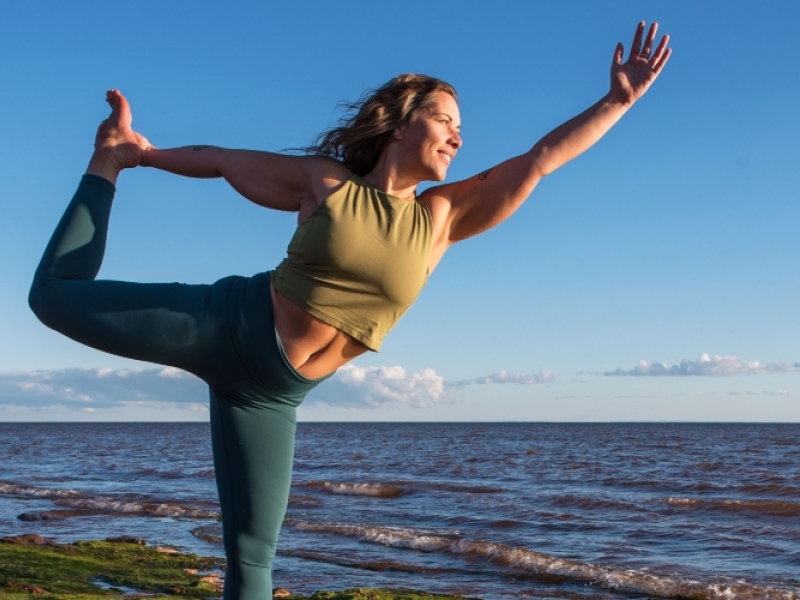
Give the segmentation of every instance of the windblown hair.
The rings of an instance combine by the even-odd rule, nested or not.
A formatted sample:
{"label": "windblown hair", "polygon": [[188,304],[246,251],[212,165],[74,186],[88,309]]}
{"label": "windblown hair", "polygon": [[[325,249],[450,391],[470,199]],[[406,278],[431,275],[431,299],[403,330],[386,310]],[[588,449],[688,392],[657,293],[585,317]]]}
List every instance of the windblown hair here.
{"label": "windblown hair", "polygon": [[432,94],[439,91],[445,92],[457,99],[456,91],[452,86],[438,79],[418,74],[402,74],[375,90],[368,90],[354,103],[345,102],[340,105],[351,114],[342,118],[337,126],[321,133],[311,146],[303,148],[306,153],[330,157],[340,161],[358,175],[365,175],[373,170],[382,152],[391,139],[394,131],[410,120],[414,112],[430,103]]}

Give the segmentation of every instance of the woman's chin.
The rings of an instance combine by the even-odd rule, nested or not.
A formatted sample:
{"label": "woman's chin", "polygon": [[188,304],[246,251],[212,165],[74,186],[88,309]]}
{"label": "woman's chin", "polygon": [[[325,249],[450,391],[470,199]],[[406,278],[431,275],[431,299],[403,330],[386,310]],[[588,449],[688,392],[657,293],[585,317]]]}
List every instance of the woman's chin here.
{"label": "woman's chin", "polygon": [[447,173],[447,169],[445,168],[446,169],[441,169],[436,171],[433,175],[430,180],[433,181],[443,181],[446,179]]}

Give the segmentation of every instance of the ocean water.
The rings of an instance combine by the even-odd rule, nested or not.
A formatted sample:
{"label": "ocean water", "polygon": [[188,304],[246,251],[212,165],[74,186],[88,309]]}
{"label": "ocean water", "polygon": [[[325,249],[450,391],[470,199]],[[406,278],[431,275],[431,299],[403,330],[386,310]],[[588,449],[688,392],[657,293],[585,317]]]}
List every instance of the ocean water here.
{"label": "ocean water", "polygon": [[[800,425],[747,424],[301,423],[298,427],[294,482],[274,573],[275,584],[299,593],[358,586],[413,587],[495,600],[517,598],[636,599],[653,598],[800,599]],[[207,424],[190,423],[50,424],[0,424],[0,536],[33,533],[63,541],[131,535],[205,555],[223,556]]]}

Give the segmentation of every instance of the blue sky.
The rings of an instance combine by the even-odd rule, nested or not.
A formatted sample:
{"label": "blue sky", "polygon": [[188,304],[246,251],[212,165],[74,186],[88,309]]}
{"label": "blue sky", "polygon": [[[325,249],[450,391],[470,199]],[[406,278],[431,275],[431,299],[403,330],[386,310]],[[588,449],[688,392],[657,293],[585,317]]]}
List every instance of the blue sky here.
{"label": "blue sky", "polygon": [[[459,90],[465,143],[449,173],[450,181],[466,177],[527,149],[549,130],[593,104],[607,91],[610,62],[617,40],[628,46],[638,20],[657,21],[672,38],[673,57],[648,94],[589,152],[542,181],[526,204],[506,224],[452,249],[379,354],[366,354],[311,395],[299,415],[305,420],[800,420],[800,278],[799,253],[800,75],[793,61],[797,2],[752,3],[526,2],[285,3],[237,2],[233,8],[199,0],[122,6],[94,3],[27,2],[6,7],[0,27],[0,197],[5,202],[0,237],[3,285],[0,290],[0,420],[206,419],[203,386],[185,375],[86,349],[44,328],[26,308],[27,287],[41,252],[89,159],[95,127],[106,114],[104,90],[119,87],[133,103],[135,126],[157,146],[208,144],[276,151],[305,144],[339,117],[336,105],[403,72],[422,72],[447,80]],[[221,181],[191,180],[143,169],[121,175],[101,277],[139,281],[211,282],[229,274],[247,275],[272,268],[282,259],[295,218],[247,204]]]}

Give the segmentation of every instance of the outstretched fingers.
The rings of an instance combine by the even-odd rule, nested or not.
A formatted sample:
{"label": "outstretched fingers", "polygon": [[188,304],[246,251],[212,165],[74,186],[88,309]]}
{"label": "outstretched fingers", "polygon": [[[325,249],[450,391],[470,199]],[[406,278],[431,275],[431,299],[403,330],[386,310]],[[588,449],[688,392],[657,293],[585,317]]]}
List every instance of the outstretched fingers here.
{"label": "outstretched fingers", "polygon": [[613,60],[615,64],[619,65],[622,63],[622,59],[624,52],[624,45],[619,41],[615,49],[614,56]]}
{"label": "outstretched fingers", "polygon": [[651,56],[649,61],[652,66],[659,61],[665,50],[669,37],[666,35],[662,37],[662,38],[658,46]]}
{"label": "outstretched fingers", "polygon": [[640,21],[637,27],[633,40],[628,60],[632,60],[632,59],[640,54],[643,33],[645,25],[645,21]]}
{"label": "outstretched fingers", "polygon": [[668,60],[671,55],[672,51],[671,49],[667,49],[663,52],[663,56],[661,56],[657,62],[653,64],[652,68],[655,75],[657,76],[661,71],[666,64]]}
{"label": "outstretched fingers", "polygon": [[650,27],[648,33],[641,51],[640,55],[649,60],[652,50],[653,44],[658,27],[658,25],[655,21]]}

